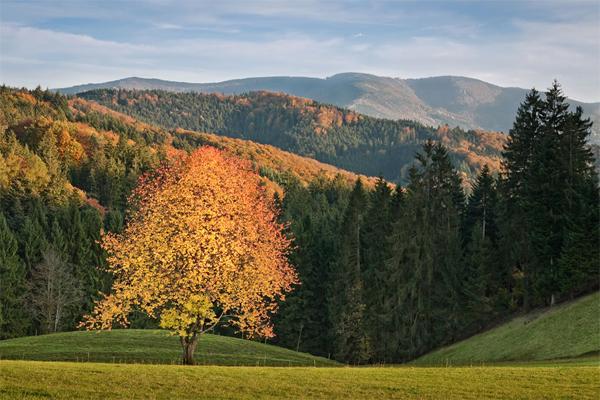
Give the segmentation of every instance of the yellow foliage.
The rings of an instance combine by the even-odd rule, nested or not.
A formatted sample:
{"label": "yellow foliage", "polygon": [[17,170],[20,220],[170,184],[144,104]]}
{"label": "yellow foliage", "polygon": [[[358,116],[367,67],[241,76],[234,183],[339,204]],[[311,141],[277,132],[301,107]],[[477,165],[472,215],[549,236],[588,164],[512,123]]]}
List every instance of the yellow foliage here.
{"label": "yellow foliage", "polygon": [[[98,302],[92,315],[86,317],[84,325],[91,329],[110,329],[113,322],[127,324],[127,315],[136,307],[154,318],[161,316],[162,325],[178,332],[201,333],[222,318],[249,335],[273,336],[270,316],[277,310],[277,303],[297,280],[295,270],[286,262],[290,243],[283,233],[283,226],[277,223],[275,210],[260,185],[260,177],[253,172],[250,164],[210,147],[203,147],[191,154],[142,177],[130,199],[131,212],[128,225],[121,234],[105,234],[101,244],[108,254],[109,271],[114,275],[113,291]],[[205,306],[210,302],[210,313]]]}
{"label": "yellow foliage", "polygon": [[186,301],[182,304],[177,304],[170,308],[166,308],[161,312],[160,323],[161,327],[172,331],[181,337],[191,337],[196,330],[204,331],[204,326],[196,326],[196,324],[209,324],[211,327],[217,319],[217,317],[213,309],[213,305],[209,298],[203,295],[194,294]]}

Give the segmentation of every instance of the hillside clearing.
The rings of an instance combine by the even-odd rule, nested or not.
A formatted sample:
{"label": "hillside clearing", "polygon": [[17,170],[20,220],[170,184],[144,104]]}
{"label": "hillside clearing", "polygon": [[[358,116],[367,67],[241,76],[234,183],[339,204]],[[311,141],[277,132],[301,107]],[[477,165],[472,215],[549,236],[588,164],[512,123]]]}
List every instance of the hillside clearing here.
{"label": "hillside clearing", "polygon": [[539,361],[557,359],[577,358],[585,356],[598,359],[600,351],[600,291],[571,302],[548,309],[536,311],[514,319],[505,324],[460,342],[425,355],[414,362],[415,364],[434,365],[484,363],[511,361]]}

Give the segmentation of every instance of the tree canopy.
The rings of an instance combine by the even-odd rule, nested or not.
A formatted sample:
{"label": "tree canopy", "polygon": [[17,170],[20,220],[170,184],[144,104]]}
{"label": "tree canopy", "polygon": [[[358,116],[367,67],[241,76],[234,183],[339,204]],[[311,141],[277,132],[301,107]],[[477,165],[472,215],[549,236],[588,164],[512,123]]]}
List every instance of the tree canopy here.
{"label": "tree canopy", "polygon": [[210,147],[204,147],[183,158],[141,177],[130,198],[131,210],[128,223],[121,233],[106,233],[102,239],[102,246],[107,252],[108,269],[114,276],[112,291],[97,303],[93,313],[86,318],[85,325],[89,328],[109,329],[115,321],[122,324],[128,324],[128,314],[137,308],[154,318],[159,318],[162,327],[175,331],[187,344],[194,345],[196,337],[222,322],[235,326],[249,337],[273,335],[270,317],[277,309],[278,303],[297,281],[296,273],[287,260],[290,242],[282,232],[283,226],[276,221],[276,211],[261,187],[259,176],[253,172],[249,164]]}

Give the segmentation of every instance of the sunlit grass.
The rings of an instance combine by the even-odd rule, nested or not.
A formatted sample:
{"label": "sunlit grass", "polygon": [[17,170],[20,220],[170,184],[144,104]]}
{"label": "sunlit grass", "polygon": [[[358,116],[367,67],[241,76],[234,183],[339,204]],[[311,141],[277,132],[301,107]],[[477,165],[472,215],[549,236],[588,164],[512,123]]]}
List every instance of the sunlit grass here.
{"label": "sunlit grass", "polygon": [[283,399],[287,398],[336,399],[402,399],[407,398],[472,399],[495,398],[501,399],[518,398],[522,399],[557,398],[597,399],[600,395],[599,383],[600,371],[599,367],[511,367],[413,368],[409,367],[387,368],[305,368],[242,367],[151,365],[16,361],[0,360],[0,399],[28,399],[49,398],[72,399],[114,399],[118,398],[137,399]]}
{"label": "sunlit grass", "polygon": [[[137,330],[133,329],[96,332],[79,331],[28,337],[0,341],[0,359],[11,359],[61,361],[161,364],[178,364],[181,360],[181,349],[178,338],[160,330]],[[293,351],[280,347],[242,339],[207,334],[201,337],[196,354],[196,360],[198,364],[242,366],[330,366],[338,364],[327,359]]]}
{"label": "sunlit grass", "polygon": [[498,327],[466,340],[430,353],[415,361],[415,364],[438,365],[475,364],[520,361],[536,361],[579,358],[597,363],[600,350],[600,291],[569,303],[538,311],[516,318],[509,322]]}

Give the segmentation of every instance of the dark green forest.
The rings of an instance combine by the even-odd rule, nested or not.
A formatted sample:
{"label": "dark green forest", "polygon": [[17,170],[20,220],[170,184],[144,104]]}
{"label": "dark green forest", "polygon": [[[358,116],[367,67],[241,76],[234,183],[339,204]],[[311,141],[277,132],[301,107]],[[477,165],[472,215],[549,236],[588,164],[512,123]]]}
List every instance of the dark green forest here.
{"label": "dark green forest", "polygon": [[318,103],[311,100],[267,92],[257,92],[236,96],[194,93],[176,93],[160,91],[96,90],[78,95],[83,98],[94,101],[144,121],[170,129],[181,128],[252,140],[259,143],[270,144],[282,149],[345,169],[370,176],[382,176],[391,182],[406,181],[415,152],[428,140],[442,141],[448,148],[450,157],[465,178],[474,178],[483,165],[489,164],[494,170],[498,169],[504,135],[500,133],[468,131],[444,126],[437,128],[426,127],[416,122],[405,120],[395,121],[370,117],[337,107]]}
{"label": "dark green forest", "polygon": [[[450,129],[443,133],[407,121],[386,121],[339,112],[343,121],[316,133],[316,116],[291,105],[275,121],[281,106],[250,107],[253,94],[225,100],[218,96],[149,92],[101,91],[84,95],[145,120],[165,126],[209,131],[266,142],[359,172],[384,175],[372,190],[358,180],[352,188],[343,178],[316,178],[306,186],[289,174],[277,182],[284,190],[274,198],[296,248],[290,256],[302,283],[287,298],[275,318],[276,344],[354,364],[403,362],[482,330],[515,313],[560,302],[597,289],[600,281],[599,190],[592,152],[586,141],[592,124],[582,117],[581,109],[571,112],[557,83],[545,93],[531,91],[520,107],[503,150],[500,173],[493,167],[477,169],[460,157],[455,147],[466,137],[477,133]],[[74,329],[84,313],[89,311],[99,292],[110,288],[110,277],[102,271],[106,259],[97,242],[102,231],[119,231],[127,221],[127,198],[140,175],[167,159],[165,142],[182,151],[198,145],[183,135],[173,135],[159,128],[134,126],[100,111],[82,112],[70,106],[66,97],[39,89],[31,91],[1,87],[0,101],[0,339]],[[152,326],[153,321],[137,315],[132,318],[133,327]],[[474,176],[470,190],[465,190],[465,164]],[[402,179],[403,185],[392,186],[388,179]],[[95,129],[103,135],[85,133]]]}

